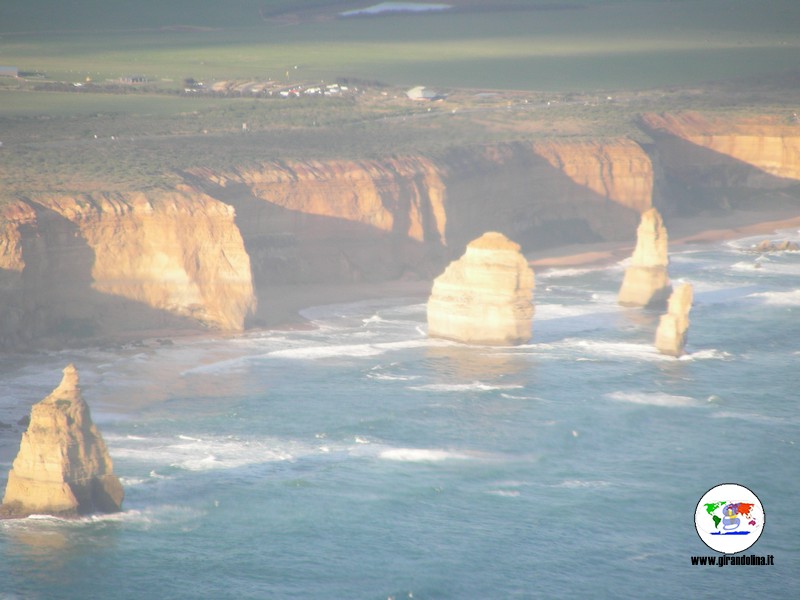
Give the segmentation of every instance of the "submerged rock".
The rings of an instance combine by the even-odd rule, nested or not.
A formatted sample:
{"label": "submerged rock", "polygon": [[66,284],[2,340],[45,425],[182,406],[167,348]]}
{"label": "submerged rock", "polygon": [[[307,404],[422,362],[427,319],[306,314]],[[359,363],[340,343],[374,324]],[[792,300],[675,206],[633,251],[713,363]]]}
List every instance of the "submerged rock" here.
{"label": "submerged rock", "polygon": [[663,354],[674,356],[679,356],[683,354],[686,341],[689,324],[688,316],[693,302],[693,289],[691,284],[683,284],[674,290],[669,299],[667,313],[661,316],[655,339],[656,348]]}
{"label": "submerged rock", "polygon": [[637,243],[629,265],[626,269],[624,278],[618,297],[619,304],[626,306],[649,306],[661,304],[666,301],[671,289],[668,274],[668,235],[661,216],[654,207],[642,213],[640,224],[637,230]]}
{"label": "submerged rock", "polygon": [[47,514],[63,516],[73,516],[95,512],[115,512],[120,510],[124,494],[121,484],[112,471],[112,462],[102,437],[92,421],[89,408],[80,394],[78,372],[71,363],[64,369],[62,382],[50,395],[32,407],[29,428],[23,433],[19,451],[10,471],[0,516],[25,516],[31,514]]}
{"label": "submerged rock", "polygon": [[534,274],[520,250],[520,246],[499,232],[488,232],[468,244],[464,255],[449,265],[441,276],[435,279],[427,307],[428,332],[429,336],[449,339],[465,343],[495,345],[513,345],[527,342],[531,336],[531,327],[534,310],[532,299],[534,286]]}
{"label": "submerged rock", "polygon": [[754,251],[760,253],[771,253],[785,251],[800,251],[800,246],[795,242],[786,240],[782,241],[772,241],[767,239],[762,241],[754,247]]}

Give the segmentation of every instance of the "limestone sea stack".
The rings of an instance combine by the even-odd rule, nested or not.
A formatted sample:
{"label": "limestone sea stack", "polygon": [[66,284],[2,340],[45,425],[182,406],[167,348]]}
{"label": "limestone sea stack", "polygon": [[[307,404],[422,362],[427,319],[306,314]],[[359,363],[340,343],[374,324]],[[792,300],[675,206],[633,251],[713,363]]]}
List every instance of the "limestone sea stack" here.
{"label": "limestone sea stack", "polygon": [[442,274],[434,280],[432,292],[427,304],[428,336],[448,339],[470,344],[495,345],[514,345],[527,342],[530,338],[534,309],[533,304],[534,274],[520,250],[520,246],[499,232],[488,232],[468,244],[464,256],[450,264]]}
{"label": "limestone sea stack", "polygon": [[671,290],[668,275],[668,235],[660,214],[654,207],[642,213],[640,224],[637,230],[637,243],[629,265],[626,269],[622,286],[617,301],[624,306],[647,306],[664,304]]}
{"label": "limestone sea stack", "polygon": [[689,324],[689,314],[693,300],[693,289],[691,284],[683,284],[674,290],[669,299],[667,313],[661,316],[655,339],[656,348],[663,354],[674,356],[681,356],[684,352]]}
{"label": "limestone sea stack", "polygon": [[50,395],[33,406],[27,431],[23,433],[19,451],[10,471],[0,516],[19,517],[35,514],[48,514],[68,517],[95,512],[115,512],[120,510],[124,493],[118,478],[112,473],[112,462],[102,437],[92,421],[89,409],[80,393],[78,372],[71,363],[63,371],[63,380]]}

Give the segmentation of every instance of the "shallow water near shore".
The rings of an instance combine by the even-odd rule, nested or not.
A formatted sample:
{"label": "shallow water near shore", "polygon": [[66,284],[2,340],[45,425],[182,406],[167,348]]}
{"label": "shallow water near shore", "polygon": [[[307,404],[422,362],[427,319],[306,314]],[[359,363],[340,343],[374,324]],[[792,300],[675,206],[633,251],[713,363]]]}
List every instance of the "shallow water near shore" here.
{"label": "shallow water near shore", "polygon": [[[425,337],[425,308],[419,299],[391,299],[321,307],[303,311],[317,329],[249,334],[235,338],[183,340],[172,346],[56,352],[7,357],[0,362],[0,422],[13,423],[56,385],[67,361],[77,365],[85,397],[104,436],[127,494],[123,513],[71,521],[43,518],[0,522],[0,598],[298,598],[356,598],[709,597],[734,588],[736,597],[795,598],[800,591],[800,525],[791,516],[791,499],[798,496],[800,253],[752,254],[747,248],[764,236],[688,249],[672,255],[671,279],[696,286],[687,354],[679,359],[658,355],[652,344],[658,313],[618,307],[615,298],[624,267],[538,270],[536,276],[534,335],[531,344],[512,348],[469,347]],[[708,489],[722,482],[739,482],[758,494],[766,514],[764,533],[748,553],[775,555],[775,567],[691,567],[691,555],[712,555],[694,532],[694,507]],[[0,467],[5,475],[16,450],[19,433],[2,431]],[[797,230],[781,232],[780,239],[800,239]]]}

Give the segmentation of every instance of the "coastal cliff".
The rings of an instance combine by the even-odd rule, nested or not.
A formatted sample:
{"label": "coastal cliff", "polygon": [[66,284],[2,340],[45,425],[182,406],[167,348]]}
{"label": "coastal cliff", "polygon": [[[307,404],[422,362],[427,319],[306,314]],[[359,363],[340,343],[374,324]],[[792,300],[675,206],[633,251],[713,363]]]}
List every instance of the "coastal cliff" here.
{"label": "coastal cliff", "polygon": [[764,206],[793,206],[800,195],[800,122],[774,116],[757,116],[735,119],[689,112],[671,114],[646,114],[641,119],[642,128],[653,139],[652,154],[664,173],[664,194],[672,200],[663,214],[691,215],[702,212],[717,213],[734,209],[752,210]]}
{"label": "coastal cliff", "polygon": [[40,194],[7,205],[0,219],[0,292],[3,302],[2,345],[16,347],[40,336],[61,337],[86,337],[127,329],[183,326],[199,326],[227,330],[243,330],[245,319],[255,306],[249,259],[234,220],[234,209],[184,185],[175,190],[130,193]]}
{"label": "coastal cliff", "polygon": [[63,371],[63,379],[50,395],[32,407],[28,430],[23,433],[19,451],[9,474],[0,515],[18,517],[36,513],[69,516],[94,512],[116,512],[120,510],[124,494],[121,484],[113,472],[112,462],[102,437],[92,421],[89,409],[80,392],[78,372],[71,363]]}
{"label": "coastal cliff", "polygon": [[[648,114],[643,117],[643,122],[650,131],[689,142],[697,147],[715,152],[720,156],[717,164],[725,164],[725,157],[753,167],[763,174],[796,181],[800,180],[800,124],[771,117],[757,117],[733,122],[718,117],[714,118],[691,112],[672,114]],[[751,177],[730,181],[718,180],[719,184],[732,183],[743,185],[781,185],[776,180],[756,176],[758,172],[742,170]],[[706,153],[706,159],[695,167],[708,169],[710,161]],[[670,153],[670,159],[677,163],[680,158],[677,154]],[[692,156],[684,156],[680,163],[692,161]],[[783,184],[791,186],[791,181]]]}
{"label": "coastal cliff", "polygon": [[583,139],[566,137],[445,149],[434,156],[392,156],[355,160],[268,160],[217,171],[201,165],[177,174],[184,182],[171,190],[125,191],[37,191],[4,199],[0,211],[0,348],[16,348],[49,340],[91,339],[125,331],[208,328],[232,331],[270,321],[270,298],[285,285],[374,283],[401,279],[428,280],[463,253],[468,243],[490,229],[506,232],[527,253],[565,244],[630,240],[641,214],[655,206],[667,217],[761,205],[777,194],[787,203],[800,194],[797,126],[756,119],[727,124],[717,118],[683,114],[643,116],[640,123],[653,141],[643,145],[626,138]]}

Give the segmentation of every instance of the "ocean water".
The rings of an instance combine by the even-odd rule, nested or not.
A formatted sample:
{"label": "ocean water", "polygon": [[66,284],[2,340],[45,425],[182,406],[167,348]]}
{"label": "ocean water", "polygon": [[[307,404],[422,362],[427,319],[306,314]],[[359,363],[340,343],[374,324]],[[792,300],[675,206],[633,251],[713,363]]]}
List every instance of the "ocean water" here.
{"label": "ocean water", "polygon": [[[661,356],[651,346],[658,314],[615,305],[624,266],[538,271],[533,342],[514,348],[469,347],[426,338],[423,300],[401,298],[315,308],[304,313],[318,325],[315,330],[271,332],[123,348],[52,352],[4,357],[0,363],[0,422],[13,423],[58,383],[61,369],[71,360],[79,367],[84,395],[105,438],[126,491],[123,513],[68,521],[44,517],[0,522],[0,599],[165,598],[686,598],[800,598],[800,522],[794,514],[800,491],[800,325],[800,252],[759,256],[746,251],[754,239],[695,247],[672,255],[671,279],[696,286],[687,356],[678,359]],[[712,555],[694,531],[694,510],[706,490],[725,481],[743,484],[759,495],[767,518],[762,536],[747,553],[774,555],[775,566],[692,567],[691,555]],[[4,486],[19,434],[1,430],[0,485]],[[784,231],[780,239],[800,239],[799,231]]]}

